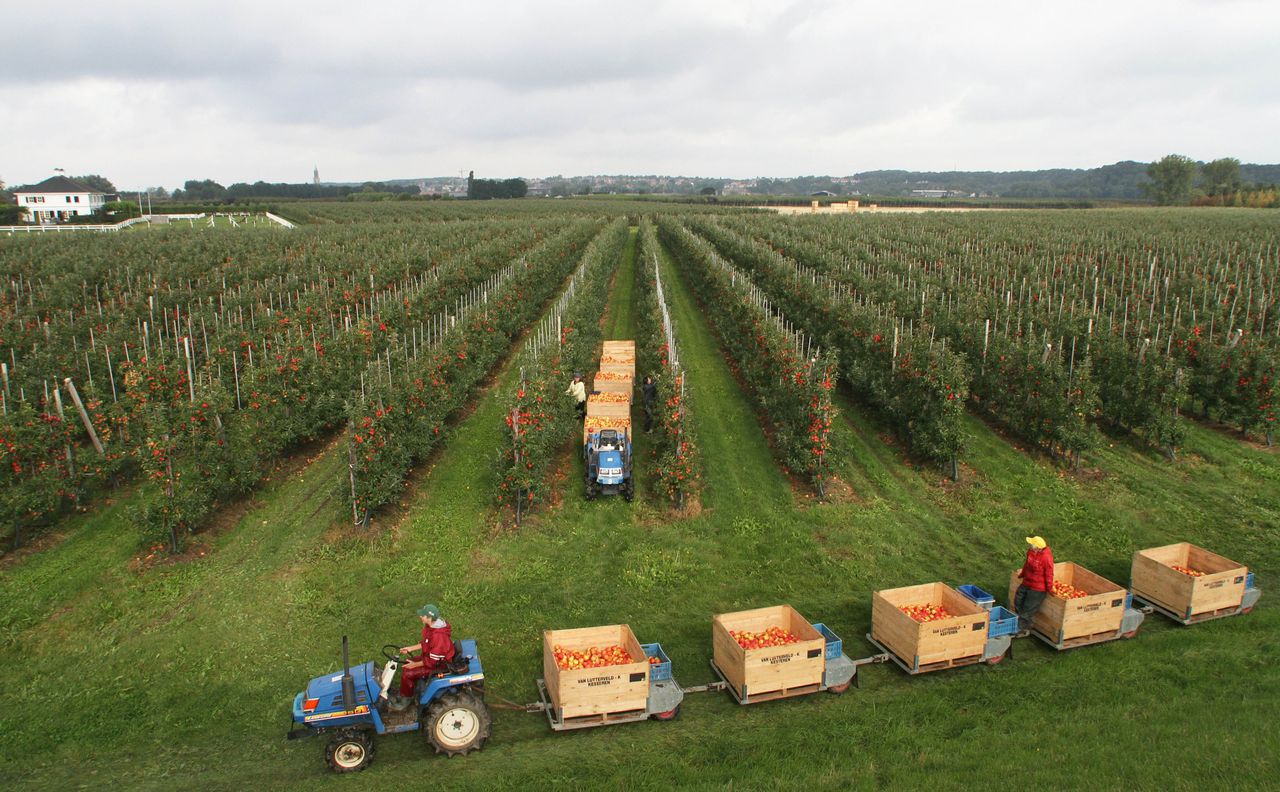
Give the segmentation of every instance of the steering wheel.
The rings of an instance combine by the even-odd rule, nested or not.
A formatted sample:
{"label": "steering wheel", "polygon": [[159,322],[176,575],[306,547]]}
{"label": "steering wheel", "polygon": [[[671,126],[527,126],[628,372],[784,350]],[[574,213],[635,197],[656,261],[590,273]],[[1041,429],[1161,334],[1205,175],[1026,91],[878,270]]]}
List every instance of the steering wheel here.
{"label": "steering wheel", "polygon": [[383,645],[382,652],[383,656],[390,662],[402,663],[400,648],[396,645],[390,644]]}

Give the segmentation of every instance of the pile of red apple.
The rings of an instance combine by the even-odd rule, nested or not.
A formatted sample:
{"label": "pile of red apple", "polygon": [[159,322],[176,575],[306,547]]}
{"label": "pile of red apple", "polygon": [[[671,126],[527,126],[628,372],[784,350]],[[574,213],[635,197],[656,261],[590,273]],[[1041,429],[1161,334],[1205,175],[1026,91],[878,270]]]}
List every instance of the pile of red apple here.
{"label": "pile of red apple", "polygon": [[1072,585],[1055,581],[1052,585],[1051,595],[1063,599],[1074,599],[1083,598],[1088,596],[1087,592],[1076,588]]}
{"label": "pile of red apple", "polygon": [[1194,577],[1202,577],[1205,573],[1188,567],[1177,565],[1171,565],[1173,569],[1183,574]]}
{"label": "pile of red apple", "polygon": [[635,662],[624,647],[619,645],[604,647],[592,647],[580,650],[568,650],[557,644],[553,649],[553,654],[559,670],[571,670],[629,664]]}
{"label": "pile of red apple", "polygon": [[797,637],[787,631],[775,626],[761,632],[741,631],[729,631],[730,636],[734,638],[740,646],[746,649],[754,649],[779,646],[795,643],[799,641]]}
{"label": "pile of red apple", "polygon": [[901,610],[917,622],[930,622],[950,618],[954,615],[950,613],[945,606],[927,604],[925,605],[909,605],[901,606]]}

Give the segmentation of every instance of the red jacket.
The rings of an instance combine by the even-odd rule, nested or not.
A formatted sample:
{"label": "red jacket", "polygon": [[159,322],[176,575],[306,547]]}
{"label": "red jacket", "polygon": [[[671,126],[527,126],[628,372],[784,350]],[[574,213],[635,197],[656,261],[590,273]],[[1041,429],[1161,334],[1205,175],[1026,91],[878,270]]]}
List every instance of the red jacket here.
{"label": "red jacket", "polygon": [[1019,575],[1024,586],[1031,590],[1047,592],[1051,590],[1054,579],[1054,560],[1050,548],[1046,547],[1041,550],[1033,548],[1028,549],[1024,565]]}
{"label": "red jacket", "polygon": [[440,618],[424,627],[422,632],[421,649],[421,658],[426,668],[440,668],[444,666],[454,658],[454,649],[451,637],[451,627]]}

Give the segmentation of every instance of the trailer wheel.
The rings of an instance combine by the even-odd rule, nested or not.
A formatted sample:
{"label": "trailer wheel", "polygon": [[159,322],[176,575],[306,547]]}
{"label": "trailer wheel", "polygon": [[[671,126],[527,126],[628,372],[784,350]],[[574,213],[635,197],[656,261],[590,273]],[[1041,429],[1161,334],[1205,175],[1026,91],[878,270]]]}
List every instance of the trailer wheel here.
{"label": "trailer wheel", "polygon": [[451,690],[440,695],[428,707],[421,722],[428,741],[435,751],[451,757],[458,754],[464,755],[472,751],[481,749],[490,735],[491,727],[491,716],[481,696],[469,690]]}
{"label": "trailer wheel", "polygon": [[838,685],[831,686],[827,688],[827,692],[837,695],[842,694],[848,690],[851,684],[852,680],[851,681]]}
{"label": "trailer wheel", "polygon": [[680,715],[681,705],[677,704],[677,706],[671,710],[659,713],[654,713],[651,717],[652,719],[660,721],[669,721],[674,720]]}
{"label": "trailer wheel", "polygon": [[366,731],[350,729],[338,732],[328,743],[325,750],[325,757],[328,765],[335,773],[350,773],[362,771],[371,764],[373,757],[373,742],[371,737]]}

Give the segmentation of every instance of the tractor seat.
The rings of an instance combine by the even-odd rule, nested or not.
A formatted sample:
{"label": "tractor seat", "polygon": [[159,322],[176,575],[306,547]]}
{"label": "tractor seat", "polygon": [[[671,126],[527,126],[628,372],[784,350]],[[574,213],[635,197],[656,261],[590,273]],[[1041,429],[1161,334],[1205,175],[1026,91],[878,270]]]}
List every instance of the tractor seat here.
{"label": "tractor seat", "polygon": [[465,674],[469,669],[469,658],[464,654],[460,641],[453,641],[454,655],[453,659],[448,666],[448,673],[452,675]]}

